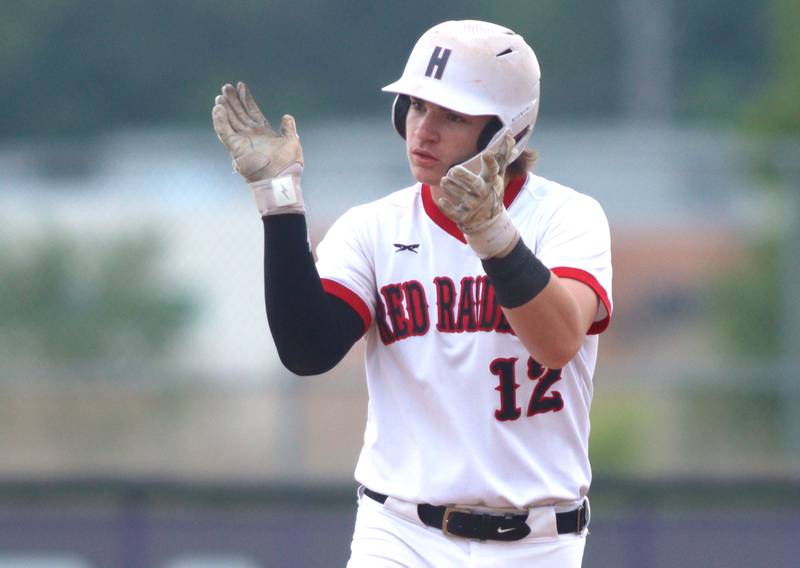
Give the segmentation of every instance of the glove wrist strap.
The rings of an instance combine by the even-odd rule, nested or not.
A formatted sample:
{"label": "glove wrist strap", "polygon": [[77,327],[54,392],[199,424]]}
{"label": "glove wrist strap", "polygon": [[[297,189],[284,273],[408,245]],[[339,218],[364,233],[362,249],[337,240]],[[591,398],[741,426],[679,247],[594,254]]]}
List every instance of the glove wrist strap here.
{"label": "glove wrist strap", "polygon": [[519,239],[519,234],[507,211],[503,208],[500,214],[495,217],[478,230],[465,234],[466,241],[480,259],[485,259],[504,256],[510,252]]}
{"label": "glove wrist strap", "polygon": [[297,174],[288,174],[283,176],[249,183],[259,211],[263,217],[270,215],[294,213],[305,214],[305,208],[301,188],[301,176]]}

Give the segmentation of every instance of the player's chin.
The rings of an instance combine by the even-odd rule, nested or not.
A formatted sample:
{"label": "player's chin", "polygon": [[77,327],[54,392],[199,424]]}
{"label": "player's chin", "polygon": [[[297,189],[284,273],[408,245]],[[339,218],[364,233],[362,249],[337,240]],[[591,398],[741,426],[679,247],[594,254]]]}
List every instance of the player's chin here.
{"label": "player's chin", "polygon": [[414,178],[419,182],[424,184],[438,186],[442,177],[447,173],[440,167],[432,168],[411,164],[411,172]]}

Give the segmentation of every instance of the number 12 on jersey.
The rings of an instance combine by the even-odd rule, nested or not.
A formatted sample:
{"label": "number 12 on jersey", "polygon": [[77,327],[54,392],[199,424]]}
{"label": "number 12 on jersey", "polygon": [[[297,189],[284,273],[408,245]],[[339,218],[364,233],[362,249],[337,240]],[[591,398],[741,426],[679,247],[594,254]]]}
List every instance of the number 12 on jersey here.
{"label": "number 12 on jersey", "polygon": [[[532,358],[528,358],[527,365],[527,378],[536,383],[527,407],[526,416],[530,417],[547,412],[557,412],[563,408],[564,403],[560,392],[556,391],[548,392],[553,385],[561,379],[561,369],[550,369],[543,366]],[[489,365],[490,372],[499,378],[499,384],[495,388],[500,394],[500,406],[495,411],[495,418],[500,421],[516,420],[521,416],[522,410],[517,404],[516,390],[521,386],[516,380],[516,367],[517,357],[509,358],[495,358]]]}

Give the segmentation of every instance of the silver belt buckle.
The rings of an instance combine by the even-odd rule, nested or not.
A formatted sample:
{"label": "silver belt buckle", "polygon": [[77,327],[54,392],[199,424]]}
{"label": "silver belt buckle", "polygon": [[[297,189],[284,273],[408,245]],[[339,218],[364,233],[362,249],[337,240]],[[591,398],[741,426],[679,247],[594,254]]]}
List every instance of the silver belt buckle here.
{"label": "silver belt buckle", "polygon": [[454,513],[459,512],[469,514],[473,513],[473,510],[468,508],[452,505],[446,507],[443,517],[442,524],[442,530],[445,535],[459,537],[463,537],[460,535],[454,534],[450,532],[448,526],[450,515]]}

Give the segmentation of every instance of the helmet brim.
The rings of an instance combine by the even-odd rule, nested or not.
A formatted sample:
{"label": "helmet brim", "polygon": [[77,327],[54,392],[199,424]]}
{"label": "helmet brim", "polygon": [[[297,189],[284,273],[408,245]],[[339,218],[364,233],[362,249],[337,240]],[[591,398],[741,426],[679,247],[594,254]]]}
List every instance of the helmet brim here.
{"label": "helmet brim", "polygon": [[492,108],[482,100],[466,96],[462,93],[455,91],[447,85],[437,80],[426,77],[416,78],[401,77],[400,79],[383,87],[381,91],[415,97],[459,113],[472,116],[489,115],[494,115]]}

